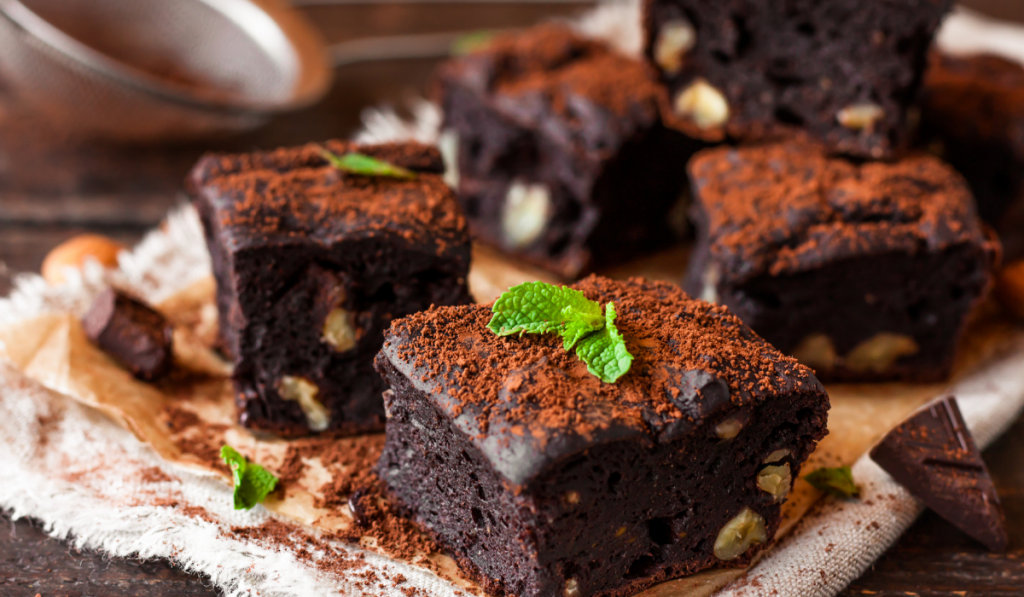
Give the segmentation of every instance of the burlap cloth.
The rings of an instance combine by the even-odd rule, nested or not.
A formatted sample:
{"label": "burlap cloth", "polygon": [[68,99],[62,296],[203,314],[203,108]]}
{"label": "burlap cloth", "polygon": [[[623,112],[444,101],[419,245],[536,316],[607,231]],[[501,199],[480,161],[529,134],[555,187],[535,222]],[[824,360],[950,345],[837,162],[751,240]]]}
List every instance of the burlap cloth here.
{"label": "burlap cloth", "polygon": [[[74,321],[99,291],[112,284],[134,291],[153,303],[167,306],[198,289],[209,294],[209,261],[195,212],[183,206],[110,271],[91,263],[62,287],[49,287],[36,275],[21,276],[11,297],[0,301],[0,411],[0,504],[16,518],[26,516],[40,520],[52,535],[117,556],[171,559],[184,569],[204,574],[227,595],[298,596],[329,595],[456,595],[473,588],[444,565],[417,566],[381,555],[372,545],[350,545],[324,536],[297,510],[288,510],[281,501],[246,512],[232,511],[229,486],[209,469],[169,457],[143,415],[132,415],[131,405],[107,399],[131,383],[107,374],[108,363],[81,348]],[[976,363],[950,387],[832,387],[834,427],[827,457],[852,463],[863,492],[860,501],[821,501],[800,519],[801,507],[790,507],[793,530],[749,571],[714,570],[649,589],[649,595],[833,595],[858,576],[914,521],[922,506],[861,453],[883,432],[917,406],[948,392],[957,394],[966,421],[981,446],[989,445],[1024,410],[1024,350],[1019,331],[990,329],[979,334],[968,350],[977,354]],[[947,21],[939,40],[948,47],[960,50],[993,49],[1015,57],[1024,56],[1024,37],[1016,27],[989,23],[961,11]],[[638,11],[633,3],[601,7],[576,23],[583,31],[612,41],[627,53],[639,50]],[[402,122],[390,111],[369,111],[361,139],[436,138],[440,114],[426,102],[417,105],[415,122]],[[508,285],[534,276],[481,253],[470,279],[477,298],[491,297]],[[184,337],[178,357],[193,368],[217,375],[219,365],[193,337]],[[655,260],[634,266],[630,271],[665,278],[677,272]],[[148,390],[140,389],[130,400],[149,400]],[[998,337],[999,355],[987,349]],[[201,336],[203,321],[188,329]],[[799,490],[795,503],[810,502]]]}

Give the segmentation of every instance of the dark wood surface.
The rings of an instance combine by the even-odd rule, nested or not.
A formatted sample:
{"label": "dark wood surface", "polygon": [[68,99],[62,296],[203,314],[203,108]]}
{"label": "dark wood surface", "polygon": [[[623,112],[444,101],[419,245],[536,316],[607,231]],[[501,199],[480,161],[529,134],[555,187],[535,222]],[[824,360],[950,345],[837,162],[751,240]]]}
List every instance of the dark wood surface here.
{"label": "dark wood surface", "polygon": [[[276,121],[263,130],[233,139],[171,148],[114,148],[64,139],[17,108],[16,93],[0,84],[0,295],[8,293],[15,273],[36,271],[52,246],[83,231],[103,232],[128,244],[138,241],[179,200],[180,182],[191,163],[206,149],[244,149],[273,146],[348,135],[358,127],[360,109],[388,101],[398,106],[424,88],[433,62],[429,60],[404,60],[354,65],[339,69],[335,86],[321,105]],[[994,556],[935,515],[927,512],[889,552],[848,588],[844,595],[923,596],[1024,595],[1024,418],[985,453],[1006,508],[1011,538],[1011,552]],[[170,596],[193,597],[218,595],[202,579],[186,574],[165,562],[112,558],[91,552],[82,552],[48,536],[36,523],[26,520],[12,522],[9,515],[0,513],[0,596],[87,597]],[[524,5],[469,5],[325,7],[306,8],[332,42],[373,34],[413,33],[522,26],[548,15],[573,13],[575,5],[541,3]],[[1002,3],[980,0],[1010,16],[1024,14],[1024,2]]]}

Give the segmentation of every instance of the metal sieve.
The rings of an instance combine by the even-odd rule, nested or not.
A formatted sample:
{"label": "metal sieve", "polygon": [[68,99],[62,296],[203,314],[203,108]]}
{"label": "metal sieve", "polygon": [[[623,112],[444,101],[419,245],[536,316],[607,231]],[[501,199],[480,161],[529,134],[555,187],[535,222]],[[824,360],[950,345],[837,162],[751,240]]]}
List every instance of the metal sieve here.
{"label": "metal sieve", "polygon": [[294,110],[315,103],[327,91],[332,75],[322,38],[295,10],[281,0],[0,0],[0,75],[17,98],[69,134],[95,136],[133,142],[190,139],[250,129],[261,124],[277,113]]}

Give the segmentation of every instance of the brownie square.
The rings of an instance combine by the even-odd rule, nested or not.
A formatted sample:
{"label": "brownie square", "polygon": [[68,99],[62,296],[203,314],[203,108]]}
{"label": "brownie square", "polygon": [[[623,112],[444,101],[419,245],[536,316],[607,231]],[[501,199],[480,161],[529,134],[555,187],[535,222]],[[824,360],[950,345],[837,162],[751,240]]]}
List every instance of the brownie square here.
{"label": "brownie square", "polygon": [[326,163],[317,145],[246,154],[205,156],[187,179],[187,186],[203,223],[217,283],[217,300],[223,346],[234,359],[234,383],[241,424],[289,436],[324,431],[347,432],[382,427],[385,418],[381,393],[387,388],[371,366],[383,340],[382,331],[397,317],[436,305],[462,304],[470,301],[466,280],[470,258],[468,228],[451,191],[440,177],[443,163],[436,149],[412,143],[361,146],[336,140],[323,145],[337,156],[356,151],[416,172],[414,180],[346,174]]}
{"label": "brownie square", "polygon": [[961,176],[932,155],[914,155],[893,163],[856,163],[828,157],[812,145],[788,143],[736,149],[722,148],[702,152],[691,161],[698,243],[687,274],[686,287],[690,293],[724,304],[773,345],[816,369],[822,379],[856,381],[895,380],[941,380],[949,373],[958,339],[971,309],[985,293],[998,252],[998,241],[988,238],[976,214],[968,186]]}
{"label": "brownie square", "polygon": [[452,147],[456,155],[448,162],[457,164],[458,194],[476,238],[570,279],[601,266],[621,262],[672,243],[687,232],[685,162],[700,145],[663,125],[659,114],[665,95],[644,63],[619,54],[600,42],[583,38],[561,25],[543,25],[518,34],[497,37],[485,49],[442,65],[437,75],[436,94],[445,114],[442,146]]}
{"label": "brownie square", "polygon": [[994,55],[984,54],[960,57],[933,52],[925,78],[920,106],[921,111],[920,132],[922,144],[953,165],[967,180],[974,194],[980,216],[994,226],[1000,234],[1008,260],[1024,256],[1024,68],[1018,63]]}
{"label": "brownie square", "polygon": [[779,139],[802,131],[825,144],[834,152],[873,158],[890,157],[907,142],[906,114],[916,95],[925,66],[927,49],[942,18],[952,5],[950,0],[646,0],[643,22],[646,38],[644,53],[667,84],[675,115],[673,123],[689,134],[712,142],[728,138],[746,142]]}
{"label": "brownie square", "polygon": [[437,308],[394,322],[376,364],[393,389],[386,397],[389,418],[385,446],[377,469],[393,500],[439,541],[490,594],[527,597],[628,595],[666,579],[686,575],[717,564],[744,565],[770,543],[780,523],[780,508],[801,465],[825,433],[829,397],[810,370],[778,352],[722,307],[691,299],[675,285],[638,279],[620,282],[592,276],[573,286],[600,303],[616,302],[617,326],[634,358],[631,370],[614,384],[603,383],[554,336],[497,337],[486,328],[492,310],[483,305]]}

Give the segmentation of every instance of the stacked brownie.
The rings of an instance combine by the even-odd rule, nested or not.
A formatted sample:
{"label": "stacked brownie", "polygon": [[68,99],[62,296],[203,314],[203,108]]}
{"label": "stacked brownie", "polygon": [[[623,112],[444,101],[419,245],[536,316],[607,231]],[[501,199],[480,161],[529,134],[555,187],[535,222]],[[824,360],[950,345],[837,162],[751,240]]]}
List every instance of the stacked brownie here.
{"label": "stacked brownie", "polygon": [[665,82],[671,98],[675,125],[694,137],[715,141],[729,138],[743,143],[804,134],[826,145],[832,151],[867,158],[892,157],[908,142],[907,113],[916,96],[932,36],[953,0],[817,0],[781,3],[774,0],[646,0],[643,26],[646,34],[645,54]]}
{"label": "stacked brownie", "polygon": [[913,155],[892,163],[854,163],[798,142],[739,148],[724,147],[700,153],[690,164],[697,202],[695,215],[700,236],[687,276],[686,289],[695,295],[727,306],[773,345],[814,367],[820,377],[832,380],[869,381],[896,379],[927,381],[943,379],[950,371],[957,342],[970,311],[987,289],[998,248],[986,235],[974,209],[969,188],[961,176],[932,155]]}
{"label": "stacked brownie", "polygon": [[614,384],[601,381],[553,335],[497,336],[488,327],[492,309],[482,305],[435,308],[394,322],[375,365],[389,381],[387,437],[378,472],[394,498],[492,594],[524,597],[629,595],[662,580],[685,575],[717,564],[744,565],[771,542],[781,521],[780,508],[802,464],[825,433],[829,397],[810,370],[778,352],[723,307],[692,299],[674,285],[634,279],[624,283],[592,276],[575,285],[588,299],[617,306],[616,325],[634,359],[630,370]]}
{"label": "stacked brownie", "polygon": [[934,52],[931,57],[922,92],[920,133],[923,144],[949,162],[966,177],[974,193],[980,215],[997,229],[1003,242],[1008,260],[1024,257],[1024,69],[1020,64],[992,55],[952,56]]}
{"label": "stacked brownie", "polygon": [[583,38],[561,25],[543,25],[519,34],[496,37],[485,49],[445,64],[438,73],[437,94],[445,115],[443,139],[458,152],[451,162],[457,168],[457,193],[477,239],[571,279],[594,268],[622,261],[669,244],[686,231],[685,162],[700,145],[684,135],[664,127],[660,115],[664,95],[649,68],[641,62],[621,55],[602,43]]}
{"label": "stacked brownie", "polygon": [[[387,387],[371,367],[385,329],[395,318],[433,306],[470,302],[466,281],[470,256],[468,230],[455,199],[440,175],[444,167],[436,149],[412,143],[360,146],[345,142],[330,143],[240,155],[210,155],[199,162],[186,183],[203,222],[217,282],[217,298],[223,347],[234,360],[234,384],[242,425],[287,435],[326,431],[349,432],[383,426],[384,412],[381,394]],[[346,173],[329,164],[323,155],[324,147],[338,156],[357,152],[411,172],[403,178]]]}

